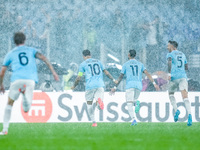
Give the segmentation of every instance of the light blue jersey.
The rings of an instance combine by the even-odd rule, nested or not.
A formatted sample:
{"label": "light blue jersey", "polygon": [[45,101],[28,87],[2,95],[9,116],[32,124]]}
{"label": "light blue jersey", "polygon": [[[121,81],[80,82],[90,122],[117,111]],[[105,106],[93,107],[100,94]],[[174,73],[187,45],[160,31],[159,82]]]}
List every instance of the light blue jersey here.
{"label": "light blue jersey", "polygon": [[104,87],[103,76],[103,72],[104,68],[102,64],[99,60],[90,58],[91,59],[88,59],[81,63],[79,69],[79,73],[85,73],[86,86],[86,90],[88,90],[97,88]]}
{"label": "light blue jersey", "polygon": [[37,50],[33,48],[24,46],[19,46],[17,47],[16,47],[7,54],[4,60],[3,65],[4,66],[8,66],[11,64],[12,71],[11,82],[13,82],[16,80],[21,79],[25,79],[34,80],[37,84],[38,80],[37,69],[36,64],[36,60],[35,56],[37,52]]}
{"label": "light blue jersey", "polygon": [[185,53],[180,52],[182,51],[175,50],[173,51],[172,52],[167,54],[167,59],[170,58],[172,59],[171,77],[171,79],[172,81],[177,79],[186,78],[187,78],[185,70],[185,64],[187,64],[187,60],[184,54]]}
{"label": "light blue jersey", "polygon": [[123,65],[121,72],[122,74],[126,75],[126,89],[135,88],[141,90],[142,90],[142,74],[146,68],[144,66],[142,63],[134,59],[132,59],[128,61]]}

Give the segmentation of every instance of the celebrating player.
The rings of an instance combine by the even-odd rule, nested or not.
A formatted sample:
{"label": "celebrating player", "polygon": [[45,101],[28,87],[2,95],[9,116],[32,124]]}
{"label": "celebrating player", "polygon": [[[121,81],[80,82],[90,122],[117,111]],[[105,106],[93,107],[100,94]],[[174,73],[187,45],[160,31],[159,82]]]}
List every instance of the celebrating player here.
{"label": "celebrating player", "polygon": [[11,82],[10,88],[8,96],[8,102],[6,107],[5,110],[3,122],[3,129],[1,133],[0,131],[0,135],[4,135],[8,134],[9,123],[11,115],[13,104],[19,97],[20,93],[22,93],[23,97],[23,111],[28,112],[31,106],[32,102],[33,92],[35,84],[39,81],[38,80],[36,62],[36,58],[40,59],[40,60],[44,61],[51,71],[53,75],[55,80],[58,81],[59,77],[46,57],[44,56],[35,49],[24,45],[26,39],[25,35],[21,32],[18,32],[14,34],[14,41],[16,45],[16,47],[7,54],[4,60],[2,68],[0,74],[0,92],[3,93],[5,92],[4,88],[3,83],[4,76],[8,66],[11,64],[12,71]]}
{"label": "celebrating player", "polygon": [[100,109],[104,109],[103,99],[104,95],[104,91],[103,72],[112,80],[115,82],[114,78],[112,77],[108,71],[107,71],[99,60],[91,58],[91,55],[89,50],[84,50],[82,53],[85,61],[80,64],[79,71],[78,75],[74,83],[73,87],[71,87],[72,90],[77,86],[80,80],[83,75],[83,73],[85,73],[86,87],[85,97],[87,102],[87,106],[88,112],[92,122],[93,122],[92,126],[95,127],[97,126],[94,115],[94,111],[92,105],[94,99],[96,100],[97,104]]}
{"label": "celebrating player", "polygon": [[190,102],[188,98],[188,85],[187,78],[185,70],[188,70],[188,66],[186,56],[182,52],[177,50],[178,44],[176,41],[169,41],[168,44],[167,48],[169,51],[168,55],[167,53],[168,66],[169,80],[170,80],[169,87],[169,98],[174,110],[175,110],[174,121],[177,123],[180,112],[177,108],[177,106],[176,101],[174,96],[174,92],[178,89],[181,91],[182,97],[185,104],[186,109],[189,115],[188,116],[188,120],[187,125],[190,126],[192,125],[192,121],[191,108]]}
{"label": "celebrating player", "polygon": [[[136,121],[134,113],[135,113],[139,112],[140,106],[140,102],[137,100],[140,94],[140,92],[142,89],[142,73],[145,73],[146,75],[153,84],[157,91],[158,89],[159,91],[159,87],[155,82],[152,77],[148,72],[142,63],[138,61],[135,59],[136,53],[136,51],[134,50],[130,50],[128,54],[129,61],[128,61],[124,64],[122,68],[121,73],[117,81],[116,80],[117,85],[116,86],[120,83],[123,78],[124,75],[126,75],[126,100],[129,114],[133,121],[132,122],[131,126],[137,125],[137,121]],[[111,90],[112,94],[114,91],[115,93],[116,87],[112,89]],[[133,107],[134,106],[136,107]]]}

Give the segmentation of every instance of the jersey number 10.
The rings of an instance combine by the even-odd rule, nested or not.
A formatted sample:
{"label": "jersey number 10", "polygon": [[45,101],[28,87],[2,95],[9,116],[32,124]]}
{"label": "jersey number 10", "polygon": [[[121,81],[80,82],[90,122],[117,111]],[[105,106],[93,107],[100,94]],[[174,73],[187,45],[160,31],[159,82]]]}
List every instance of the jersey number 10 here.
{"label": "jersey number 10", "polygon": [[97,75],[101,74],[100,73],[100,68],[99,64],[95,64],[91,65],[93,64],[88,64],[88,66],[89,66],[91,70],[92,76]]}

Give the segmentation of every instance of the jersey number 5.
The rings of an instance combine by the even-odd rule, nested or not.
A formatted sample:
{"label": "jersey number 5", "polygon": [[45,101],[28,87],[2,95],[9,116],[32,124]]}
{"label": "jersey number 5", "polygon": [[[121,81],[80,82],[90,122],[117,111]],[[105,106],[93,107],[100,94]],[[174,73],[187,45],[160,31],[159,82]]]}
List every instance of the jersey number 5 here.
{"label": "jersey number 5", "polygon": [[182,56],[177,56],[177,61],[179,62],[177,66],[179,68],[181,68],[183,63],[182,60]]}
{"label": "jersey number 5", "polygon": [[20,64],[24,66],[28,64],[29,60],[28,61],[28,57],[27,57],[25,52],[21,52],[21,54],[20,52],[18,56],[20,63]]}

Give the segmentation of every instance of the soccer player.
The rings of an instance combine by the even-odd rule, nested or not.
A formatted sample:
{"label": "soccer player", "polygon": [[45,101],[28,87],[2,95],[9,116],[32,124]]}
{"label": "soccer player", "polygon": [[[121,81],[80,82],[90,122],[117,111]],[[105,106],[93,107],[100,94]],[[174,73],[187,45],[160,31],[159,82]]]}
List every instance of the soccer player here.
{"label": "soccer player", "polygon": [[169,41],[168,44],[167,48],[169,51],[168,55],[167,53],[168,69],[169,77],[168,79],[170,80],[169,87],[169,98],[175,112],[174,119],[175,123],[176,121],[177,123],[180,112],[177,108],[177,106],[176,101],[174,96],[174,92],[178,89],[181,91],[182,97],[185,104],[186,109],[188,113],[188,120],[187,125],[190,126],[192,125],[192,121],[191,108],[190,102],[188,98],[188,85],[187,78],[185,70],[188,70],[188,66],[186,56],[182,52],[177,50],[178,44],[176,41]]}
{"label": "soccer player", "polygon": [[0,135],[4,135],[8,134],[9,122],[10,121],[13,104],[19,97],[20,93],[22,93],[23,97],[23,108],[24,112],[28,112],[31,106],[32,102],[33,92],[35,84],[35,83],[39,82],[38,81],[36,62],[36,58],[40,59],[40,60],[44,61],[51,71],[53,75],[55,80],[58,82],[59,78],[48,59],[40,53],[35,49],[24,45],[26,39],[25,35],[21,32],[18,32],[14,34],[14,41],[16,45],[16,47],[8,53],[4,59],[3,65],[0,74],[0,93],[4,93],[5,92],[4,88],[3,83],[4,76],[8,66],[11,65],[12,70],[11,83],[8,96],[8,102],[6,107],[5,110],[3,122],[3,129],[1,133],[0,131]]}
{"label": "soccer player", "polygon": [[91,58],[91,54],[89,50],[84,50],[82,53],[85,61],[82,62],[79,67],[79,72],[74,84],[71,88],[73,90],[78,84],[80,80],[83,75],[83,73],[85,73],[86,87],[85,98],[87,102],[87,107],[89,115],[93,124],[91,125],[94,127],[98,126],[95,120],[93,107],[92,106],[94,98],[96,101],[96,103],[99,109],[104,109],[103,99],[104,97],[104,91],[103,72],[112,80],[115,82],[114,78],[112,77],[108,71],[107,71],[99,60]]}
{"label": "soccer player", "polygon": [[[153,84],[157,91],[158,89],[159,91],[159,87],[155,82],[152,77],[148,72],[142,63],[138,61],[135,59],[136,53],[137,52],[133,49],[134,50],[129,50],[128,57],[129,61],[128,61],[123,65],[120,76],[116,82],[117,83],[116,85],[117,87],[123,78],[125,74],[126,76],[126,95],[125,93],[127,105],[129,114],[132,120],[131,126],[137,125],[137,122],[135,118],[135,113],[139,112],[140,106],[140,102],[137,100],[140,94],[140,92],[142,89],[142,73],[145,73],[146,75]],[[116,89],[116,87],[115,87],[111,89],[111,92],[114,93]],[[133,107],[134,106],[136,107]]]}

